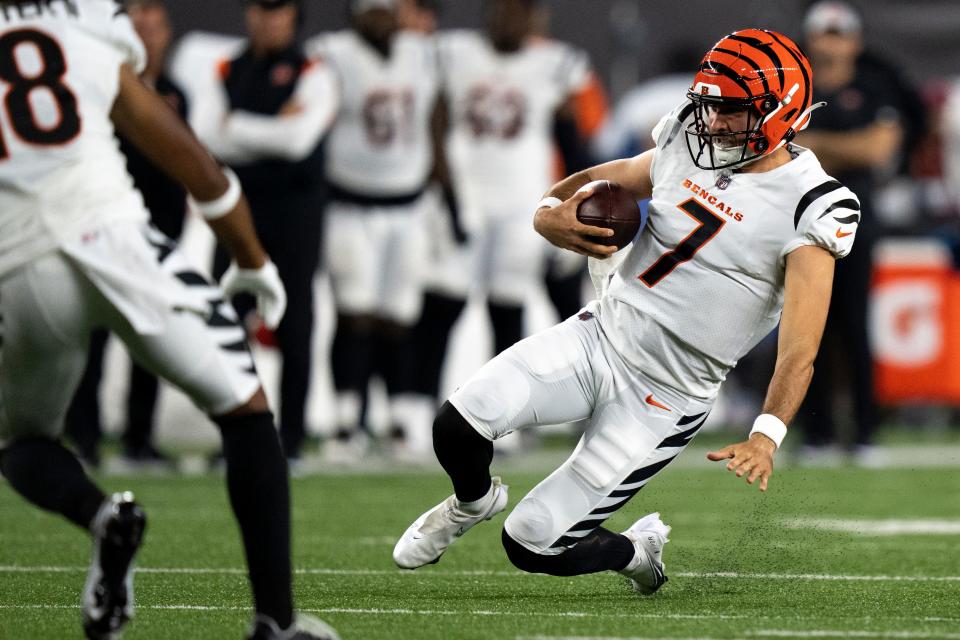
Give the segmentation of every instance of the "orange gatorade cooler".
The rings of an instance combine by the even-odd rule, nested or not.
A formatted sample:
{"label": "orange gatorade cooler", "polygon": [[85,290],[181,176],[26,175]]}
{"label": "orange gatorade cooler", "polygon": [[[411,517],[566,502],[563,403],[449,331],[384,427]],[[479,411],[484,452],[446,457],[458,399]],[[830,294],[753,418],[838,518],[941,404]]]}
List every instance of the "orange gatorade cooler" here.
{"label": "orange gatorade cooler", "polygon": [[960,273],[954,271],[949,249],[941,242],[930,239],[891,239],[878,244],[875,250],[875,263],[871,295],[870,330],[876,370],[876,399],[883,404],[897,404],[916,401],[955,404],[960,403]]}

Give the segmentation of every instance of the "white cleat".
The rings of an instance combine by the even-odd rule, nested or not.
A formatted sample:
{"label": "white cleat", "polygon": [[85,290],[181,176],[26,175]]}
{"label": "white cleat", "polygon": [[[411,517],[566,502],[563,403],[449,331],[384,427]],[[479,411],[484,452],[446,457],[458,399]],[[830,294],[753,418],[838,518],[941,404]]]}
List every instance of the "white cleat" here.
{"label": "white cleat", "polygon": [[322,620],[313,616],[296,612],[294,622],[288,630],[281,630],[275,621],[270,617],[260,614],[255,615],[253,627],[247,636],[247,640],[340,640],[340,637],[332,627]]}
{"label": "white cleat", "polygon": [[663,547],[667,542],[671,527],[663,523],[658,512],[654,512],[643,517],[621,534],[632,541],[635,549],[635,556],[620,573],[630,578],[632,585],[637,592],[646,595],[654,594],[667,580],[664,565],[661,558]]}
{"label": "white cleat", "polygon": [[463,511],[455,495],[451,496],[432,509],[424,513],[405,531],[394,548],[393,557],[399,567],[407,569],[415,569],[428,564],[436,563],[451,544],[479,522],[489,520],[506,508],[508,500],[507,485],[502,484],[500,477],[492,477],[492,497],[489,507],[478,515],[470,514]]}

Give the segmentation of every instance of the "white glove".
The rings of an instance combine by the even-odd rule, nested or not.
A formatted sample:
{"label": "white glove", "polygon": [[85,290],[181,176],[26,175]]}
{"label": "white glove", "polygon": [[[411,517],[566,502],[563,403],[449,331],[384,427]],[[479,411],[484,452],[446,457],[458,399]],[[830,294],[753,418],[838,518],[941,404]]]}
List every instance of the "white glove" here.
{"label": "white glove", "polygon": [[258,312],[266,327],[272,330],[278,326],[286,309],[287,299],[284,287],[275,264],[268,260],[260,269],[241,269],[233,262],[220,281],[220,285],[225,295],[229,297],[241,292],[253,295],[256,299]]}

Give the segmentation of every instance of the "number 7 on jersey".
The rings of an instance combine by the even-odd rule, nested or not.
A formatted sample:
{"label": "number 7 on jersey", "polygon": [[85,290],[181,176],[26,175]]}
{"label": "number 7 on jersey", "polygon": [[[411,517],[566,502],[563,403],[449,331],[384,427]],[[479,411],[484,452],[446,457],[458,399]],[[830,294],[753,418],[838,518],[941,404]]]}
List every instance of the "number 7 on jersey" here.
{"label": "number 7 on jersey", "polygon": [[714,237],[724,225],[726,221],[692,198],[678,205],[678,208],[691,217],[698,223],[697,227],[678,244],[676,248],[665,253],[659,258],[645,271],[638,278],[651,288],[656,285],[679,265],[684,262],[688,261],[707,243]]}

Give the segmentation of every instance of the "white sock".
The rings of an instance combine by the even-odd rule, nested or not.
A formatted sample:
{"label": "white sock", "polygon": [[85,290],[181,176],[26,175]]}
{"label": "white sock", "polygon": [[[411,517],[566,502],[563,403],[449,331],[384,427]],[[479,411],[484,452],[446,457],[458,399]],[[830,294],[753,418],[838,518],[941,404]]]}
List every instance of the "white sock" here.
{"label": "white sock", "polygon": [[457,501],[460,510],[470,515],[480,515],[487,511],[491,504],[494,498],[494,485],[491,481],[491,485],[487,493],[481,498],[475,501],[467,502]]}

